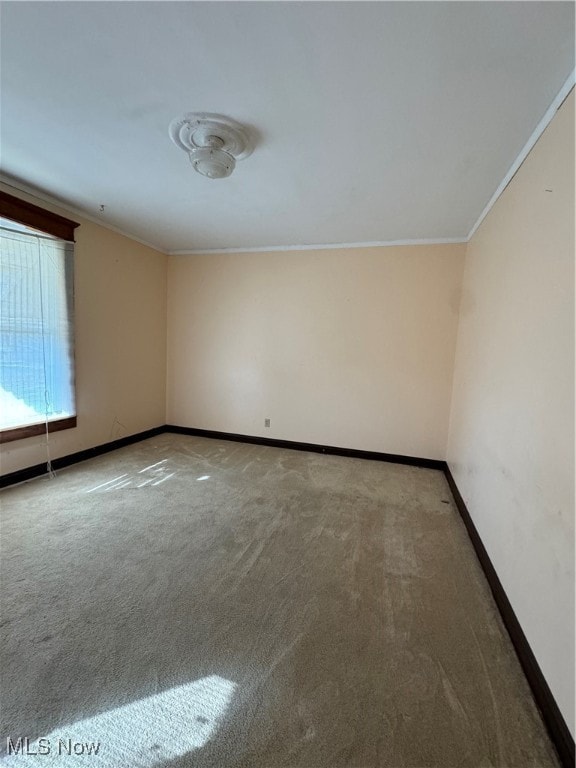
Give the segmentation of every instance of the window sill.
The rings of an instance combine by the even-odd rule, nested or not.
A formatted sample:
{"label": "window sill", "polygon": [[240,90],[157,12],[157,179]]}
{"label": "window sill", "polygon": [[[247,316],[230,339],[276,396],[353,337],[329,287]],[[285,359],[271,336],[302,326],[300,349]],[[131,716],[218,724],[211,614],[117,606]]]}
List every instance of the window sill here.
{"label": "window sill", "polygon": [[[0,444],[44,434],[46,433],[46,422],[29,425],[12,429],[7,429],[0,431]],[[62,419],[48,422],[48,431],[49,433],[77,427],[77,416]]]}

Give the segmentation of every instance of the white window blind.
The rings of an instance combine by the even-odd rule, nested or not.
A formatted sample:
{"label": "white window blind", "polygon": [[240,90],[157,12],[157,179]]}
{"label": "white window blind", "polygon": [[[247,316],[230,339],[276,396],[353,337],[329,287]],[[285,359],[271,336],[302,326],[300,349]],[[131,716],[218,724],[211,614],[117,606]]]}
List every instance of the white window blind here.
{"label": "white window blind", "polygon": [[75,416],[73,345],[73,244],[40,232],[7,219],[0,219],[0,430],[9,430],[36,424],[49,423]]}

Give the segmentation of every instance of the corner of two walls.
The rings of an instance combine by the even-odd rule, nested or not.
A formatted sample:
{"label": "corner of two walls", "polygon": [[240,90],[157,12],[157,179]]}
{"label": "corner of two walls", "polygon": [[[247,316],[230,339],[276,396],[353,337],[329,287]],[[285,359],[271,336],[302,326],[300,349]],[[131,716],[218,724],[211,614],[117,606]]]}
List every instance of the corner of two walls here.
{"label": "corner of two walls", "polygon": [[574,730],[574,243],[574,92],[569,96],[467,246],[454,378],[447,459],[453,476],[535,656],[572,734]]}
{"label": "corner of two walls", "polygon": [[[464,251],[463,244],[409,246],[170,257],[81,216],[73,216],[79,223],[75,253],[75,340],[78,428],[50,434],[48,455],[54,459],[169,423],[214,430],[444,460],[445,456]],[[39,436],[4,444],[0,453],[1,473],[7,474],[47,461],[46,438]],[[68,216],[58,205],[42,202],[45,208]],[[22,199],[37,202],[30,193],[16,192]]]}
{"label": "corner of two walls", "polygon": [[[76,282],[78,429],[51,435],[53,458],[167,423],[221,431],[448,460],[451,471],[527,637],[572,732],[574,720],[574,306],[574,97],[572,93],[468,245],[433,245],[169,257],[85,220],[78,232]],[[2,447],[2,473],[45,461],[44,440],[31,438]]]}
{"label": "corner of two walls", "polygon": [[540,666],[572,732],[574,719],[574,98],[572,92],[468,245],[432,245],[169,257],[168,271],[167,423],[197,428],[446,460]]}
{"label": "corner of two walls", "polygon": [[[76,235],[75,258],[75,357],[78,424],[76,428],[49,434],[49,450],[51,460],[165,424],[166,296],[167,256],[109,229],[24,193],[16,192],[10,186],[2,185],[4,191],[80,222]],[[47,462],[46,436],[42,435],[2,444],[0,456],[1,472],[6,474]]]}

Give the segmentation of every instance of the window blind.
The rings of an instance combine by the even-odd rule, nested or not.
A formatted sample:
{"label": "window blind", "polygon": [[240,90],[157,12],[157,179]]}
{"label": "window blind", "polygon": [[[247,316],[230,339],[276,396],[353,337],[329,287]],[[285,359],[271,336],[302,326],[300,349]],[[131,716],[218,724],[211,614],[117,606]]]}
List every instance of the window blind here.
{"label": "window blind", "polygon": [[73,244],[12,221],[0,219],[0,430],[8,430],[44,423],[48,429],[49,423],[75,416],[73,339]]}

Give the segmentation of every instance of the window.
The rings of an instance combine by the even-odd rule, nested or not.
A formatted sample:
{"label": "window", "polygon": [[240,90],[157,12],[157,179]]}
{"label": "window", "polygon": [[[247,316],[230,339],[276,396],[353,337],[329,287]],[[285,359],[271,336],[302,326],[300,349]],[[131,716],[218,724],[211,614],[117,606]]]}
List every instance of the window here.
{"label": "window", "polygon": [[73,257],[75,223],[4,193],[0,193],[0,441],[4,442],[76,426],[75,392],[74,388]]}

